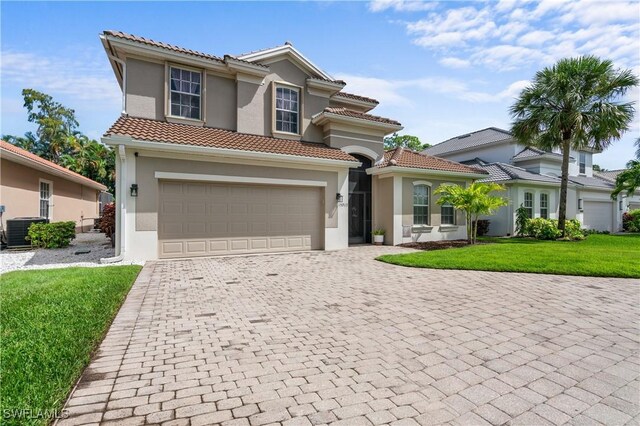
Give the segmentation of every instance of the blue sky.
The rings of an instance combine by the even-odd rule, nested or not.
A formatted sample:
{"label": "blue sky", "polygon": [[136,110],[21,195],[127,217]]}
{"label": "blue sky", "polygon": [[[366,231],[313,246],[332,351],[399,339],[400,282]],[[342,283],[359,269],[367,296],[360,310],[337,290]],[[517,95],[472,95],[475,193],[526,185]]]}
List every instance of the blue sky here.
{"label": "blue sky", "polygon": [[[377,98],[382,103],[372,112],[402,121],[406,133],[418,135],[423,142],[436,143],[449,137],[491,126],[509,128],[508,106],[537,70],[566,55],[593,54],[612,59],[616,66],[630,68],[640,76],[640,2],[549,1],[421,2],[394,0],[366,2],[299,2],[203,3],[143,2],[85,3],[79,2],[1,3],[1,134],[21,134],[30,129],[19,92],[28,86],[45,92],[76,110],[82,131],[97,139],[120,114],[120,92],[97,35],[105,29],[115,29],[217,55],[240,53],[290,42],[328,73],[347,82],[347,91]],[[595,156],[595,162],[609,169],[622,167],[633,155],[632,141],[640,135],[640,120],[636,116],[632,130],[601,155]],[[627,98],[640,103],[640,90],[634,90]]]}

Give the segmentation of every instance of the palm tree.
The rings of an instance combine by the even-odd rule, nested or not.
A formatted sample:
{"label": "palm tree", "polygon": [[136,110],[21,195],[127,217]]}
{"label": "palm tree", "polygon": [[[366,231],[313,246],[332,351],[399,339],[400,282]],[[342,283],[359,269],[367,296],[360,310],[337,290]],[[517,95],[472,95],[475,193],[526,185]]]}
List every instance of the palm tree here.
{"label": "palm tree", "polygon": [[626,164],[627,168],[616,176],[615,188],[610,197],[615,200],[621,192],[626,192],[627,196],[632,196],[636,190],[640,189],[640,159],[636,160],[631,160]]}
{"label": "palm tree", "polygon": [[517,140],[524,145],[534,145],[546,150],[560,149],[563,155],[558,228],[565,234],[569,157],[571,149],[578,150],[587,148],[603,150],[620,137],[628,129],[634,114],[633,102],[617,102],[629,89],[638,85],[638,78],[629,70],[616,70],[610,60],[602,60],[594,56],[581,56],[583,57],[562,59],[554,65],[537,72],[531,84],[523,90],[510,110],[513,119],[512,132]]}
{"label": "palm tree", "polygon": [[635,155],[637,160],[640,160],[640,137],[638,138],[637,138],[634,144],[636,146],[636,150]]}
{"label": "palm tree", "polygon": [[[458,185],[448,184],[442,184],[434,193],[441,195],[437,202],[439,205],[446,204],[450,204],[457,210],[465,211],[467,238],[470,245],[476,242],[478,216],[492,214],[496,209],[507,204],[507,200],[502,197],[491,195],[492,192],[502,191],[506,190],[504,186],[494,183],[474,182],[466,188]],[[473,226],[473,220],[475,217],[475,226]]]}

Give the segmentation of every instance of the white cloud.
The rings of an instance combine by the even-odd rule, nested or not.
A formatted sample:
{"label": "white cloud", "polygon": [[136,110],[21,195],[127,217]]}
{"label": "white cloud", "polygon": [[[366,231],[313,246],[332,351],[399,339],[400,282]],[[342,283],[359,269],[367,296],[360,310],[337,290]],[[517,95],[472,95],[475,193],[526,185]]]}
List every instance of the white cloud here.
{"label": "white cloud", "polygon": [[400,106],[407,107],[413,105],[411,98],[421,92],[441,95],[474,103],[491,103],[504,101],[515,97],[529,82],[525,80],[514,82],[500,92],[492,93],[473,90],[466,82],[459,80],[440,76],[411,79],[403,79],[387,80],[382,78],[361,76],[342,73],[336,73],[336,77],[347,82],[347,90],[356,93],[364,93],[377,99],[385,106]]}
{"label": "white cloud", "polygon": [[375,0],[369,3],[369,9],[373,12],[380,12],[388,9],[392,9],[398,12],[410,12],[430,10],[434,9],[438,4],[434,2],[420,1],[392,0]]}
{"label": "white cloud", "polygon": [[533,64],[546,65],[562,57],[593,54],[613,59],[618,66],[632,67],[640,63],[640,3],[635,1],[622,1],[602,2],[586,0],[546,0],[541,1],[503,0],[499,2],[481,2],[461,5],[447,2],[449,8],[441,12],[435,11],[422,12],[423,17],[403,23],[413,43],[434,53],[442,65],[452,67],[463,64],[448,59],[454,57],[467,57],[470,65],[478,65],[497,70],[511,70],[526,68]]}
{"label": "white cloud", "polygon": [[33,54],[13,51],[1,51],[0,74],[4,84],[9,83],[24,88],[35,88],[53,96],[64,95],[89,103],[106,103],[108,108],[118,105],[121,99],[121,95],[115,78],[112,74],[110,68],[102,62],[89,60],[80,57],[72,60],[60,57],[44,57]]}
{"label": "white cloud", "polygon": [[446,67],[457,69],[464,68],[468,68],[470,65],[470,61],[467,60],[454,57],[444,57],[438,61],[440,64]]}

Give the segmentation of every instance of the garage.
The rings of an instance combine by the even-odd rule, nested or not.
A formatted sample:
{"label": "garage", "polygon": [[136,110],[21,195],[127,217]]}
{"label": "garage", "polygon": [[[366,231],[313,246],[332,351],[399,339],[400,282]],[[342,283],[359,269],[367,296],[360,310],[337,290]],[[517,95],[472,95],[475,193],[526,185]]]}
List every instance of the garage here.
{"label": "garage", "polygon": [[159,180],[158,236],[159,258],[168,258],[309,250],[324,248],[324,209],[323,204],[324,188],[295,186],[198,182]]}
{"label": "garage", "polygon": [[608,201],[584,201],[584,214],[583,212],[584,221],[583,226],[588,229],[593,229],[603,231],[612,231],[613,217],[613,203]]}

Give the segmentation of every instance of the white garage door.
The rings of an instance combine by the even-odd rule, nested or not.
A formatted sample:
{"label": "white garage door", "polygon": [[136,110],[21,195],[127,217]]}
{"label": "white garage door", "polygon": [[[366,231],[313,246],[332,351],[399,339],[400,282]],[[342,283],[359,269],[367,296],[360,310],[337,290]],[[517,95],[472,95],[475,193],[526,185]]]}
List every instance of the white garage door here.
{"label": "white garage door", "polygon": [[158,231],[159,245],[159,257],[166,258],[204,256],[226,254],[290,251],[317,249],[323,248],[324,209],[322,204],[323,188],[278,186],[166,181],[161,181],[159,191]]}
{"label": "white garage door", "polygon": [[613,213],[613,203],[611,202],[585,201],[583,214],[584,220],[584,227],[588,229],[594,229],[602,231],[612,231]]}

